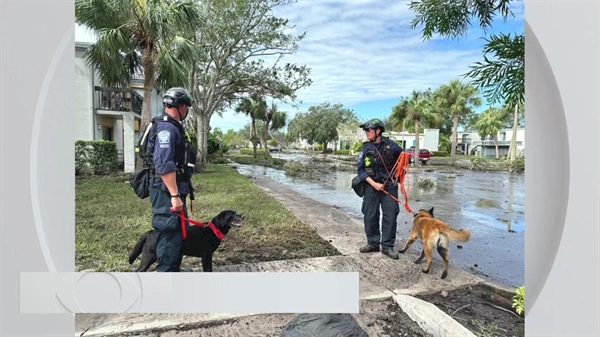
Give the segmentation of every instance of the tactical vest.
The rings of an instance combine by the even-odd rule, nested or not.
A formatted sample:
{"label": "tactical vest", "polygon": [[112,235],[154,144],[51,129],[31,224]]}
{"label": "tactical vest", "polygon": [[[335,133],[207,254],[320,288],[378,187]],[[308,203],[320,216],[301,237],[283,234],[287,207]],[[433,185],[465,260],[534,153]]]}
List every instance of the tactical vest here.
{"label": "tactical vest", "polygon": [[174,159],[177,169],[177,180],[179,183],[181,175],[188,175],[189,171],[194,169],[197,156],[197,151],[191,143],[190,137],[183,127],[182,124],[170,116],[169,115],[154,117],[148,125],[135,150],[143,161],[145,167],[147,167],[154,171],[153,153],[147,150],[148,140],[156,136],[156,129],[159,121],[166,121],[176,126],[182,136],[183,141],[180,145],[175,147],[175,152]]}
{"label": "tactical vest", "polygon": [[[397,160],[390,145],[391,140],[386,137],[382,137],[382,144],[384,145],[382,150],[377,151],[377,144],[372,143],[369,141],[363,143],[363,148],[362,150],[365,155],[365,165],[367,174],[373,179],[382,182],[388,177],[388,172],[388,171],[392,169]],[[390,171],[389,174],[393,174]]]}

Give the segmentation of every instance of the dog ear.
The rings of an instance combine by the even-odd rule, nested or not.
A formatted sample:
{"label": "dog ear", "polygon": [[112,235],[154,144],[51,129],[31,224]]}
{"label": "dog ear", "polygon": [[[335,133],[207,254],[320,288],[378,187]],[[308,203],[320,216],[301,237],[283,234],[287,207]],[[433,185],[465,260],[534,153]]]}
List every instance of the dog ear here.
{"label": "dog ear", "polygon": [[433,206],[428,212],[433,216],[434,208]]}

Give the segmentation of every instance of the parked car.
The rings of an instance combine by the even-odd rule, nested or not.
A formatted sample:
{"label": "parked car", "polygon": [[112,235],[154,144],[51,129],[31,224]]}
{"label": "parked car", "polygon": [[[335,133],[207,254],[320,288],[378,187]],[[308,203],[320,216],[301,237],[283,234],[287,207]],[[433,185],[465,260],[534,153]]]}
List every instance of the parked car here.
{"label": "parked car", "polygon": [[[432,155],[430,151],[426,149],[420,149],[419,158],[422,164],[427,164],[427,162],[431,159]],[[406,152],[410,154],[410,163],[414,163],[414,155],[415,149],[416,148],[412,147],[408,149],[406,149]]]}

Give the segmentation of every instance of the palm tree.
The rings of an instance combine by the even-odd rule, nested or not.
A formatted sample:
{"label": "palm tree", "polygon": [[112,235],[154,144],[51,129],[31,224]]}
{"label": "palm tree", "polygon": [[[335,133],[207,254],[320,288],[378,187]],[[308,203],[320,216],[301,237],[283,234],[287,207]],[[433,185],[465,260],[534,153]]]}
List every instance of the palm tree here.
{"label": "palm tree", "polygon": [[276,104],[272,103],[266,112],[264,116],[263,141],[265,145],[265,158],[269,158],[270,154],[266,146],[267,142],[271,138],[270,135],[269,130],[274,131],[279,130],[284,127],[285,127],[287,119],[287,112],[279,111]]}
{"label": "palm tree", "polygon": [[436,103],[439,107],[441,112],[452,114],[453,118],[452,144],[451,151],[451,159],[454,160],[456,155],[457,138],[459,121],[461,116],[464,116],[472,112],[474,108],[481,105],[481,99],[479,96],[476,88],[470,84],[466,84],[457,79],[455,79],[446,84],[442,85],[434,94]]}
{"label": "palm tree", "polygon": [[481,114],[480,118],[476,121],[475,127],[482,139],[485,139],[488,135],[492,136],[494,140],[495,146],[496,159],[499,159],[498,138],[497,136],[499,131],[502,127],[502,121],[500,111],[496,108],[489,108]]}
{"label": "palm tree", "polygon": [[98,71],[102,82],[108,86],[128,86],[132,77],[143,72],[144,80],[144,98],[142,107],[141,126],[145,127],[150,120],[152,92],[155,87],[163,89],[174,86],[186,87],[189,81],[188,70],[198,56],[198,49],[192,41],[186,38],[202,24],[202,11],[197,2],[192,0],[175,1],[171,0],[137,1],[109,0],[76,0],[75,5],[76,22],[89,28],[97,34],[97,41],[84,54],[89,65]]}
{"label": "palm tree", "polygon": [[422,120],[427,120],[438,121],[440,117],[432,100],[432,94],[430,90],[424,91],[415,91],[413,90],[409,99],[403,98],[397,105],[393,107],[390,119],[395,120],[414,121],[415,135],[415,153],[414,162],[416,166],[420,166],[419,155],[420,154],[419,129]]}
{"label": "palm tree", "polygon": [[266,147],[262,142],[262,137],[258,137],[257,126],[257,120],[262,121],[266,120],[267,109],[267,104],[265,100],[261,97],[257,95],[253,95],[252,97],[248,97],[242,98],[235,110],[238,113],[242,113],[246,115],[251,118],[250,131],[250,139],[253,145],[253,155],[255,159],[257,156],[257,143],[260,143],[263,148],[267,151]]}

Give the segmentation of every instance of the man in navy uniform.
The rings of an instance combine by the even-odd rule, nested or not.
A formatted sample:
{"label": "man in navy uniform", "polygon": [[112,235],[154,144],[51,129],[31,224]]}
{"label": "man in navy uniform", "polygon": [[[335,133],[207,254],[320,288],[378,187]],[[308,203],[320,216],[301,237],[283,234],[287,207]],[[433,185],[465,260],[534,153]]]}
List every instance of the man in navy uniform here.
{"label": "man in navy uniform", "polygon": [[192,104],[192,99],[185,88],[172,88],[167,90],[163,98],[164,113],[156,123],[155,132],[148,138],[148,151],[153,154],[154,168],[154,177],[149,191],[153,214],[152,223],[156,236],[157,272],[179,272],[182,260],[181,245],[183,241],[181,223],[181,218],[177,215],[183,209],[187,218],[186,197],[190,192],[192,188],[188,174],[184,169],[185,164],[185,135],[182,121],[187,117],[189,108]]}
{"label": "man in navy uniform", "polygon": [[[367,253],[380,251],[385,255],[393,259],[399,259],[399,254],[394,249],[397,226],[397,218],[400,210],[398,202],[382,191],[384,189],[398,199],[398,187],[397,182],[393,180],[393,172],[390,172],[403,150],[393,141],[381,134],[386,130],[383,122],[378,119],[372,119],[359,126],[365,131],[368,141],[363,143],[357,162],[357,172],[360,179],[368,183],[365,188],[362,207],[367,244],[358,250],[362,253]],[[383,214],[380,232],[380,206]]]}

